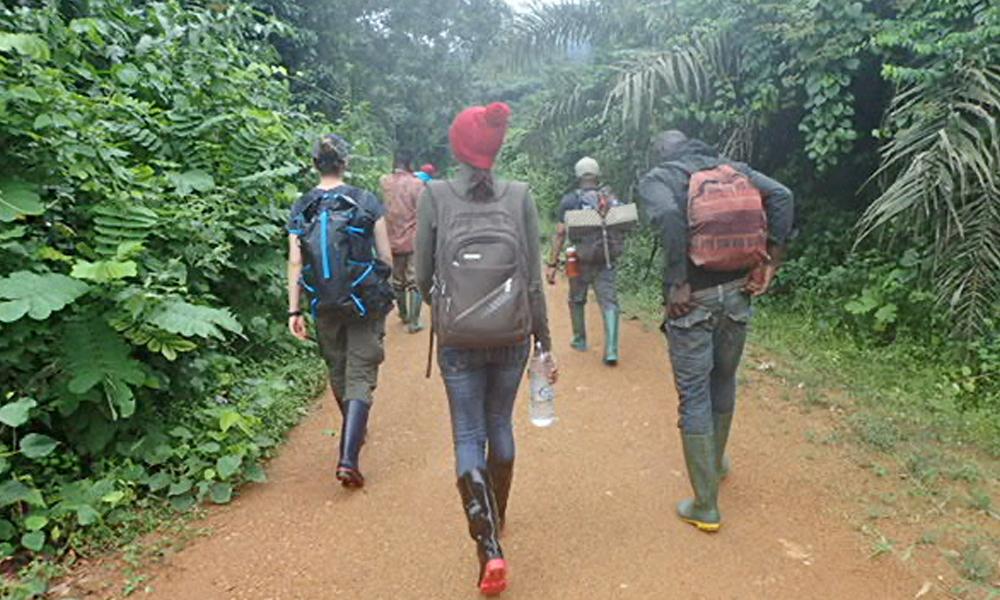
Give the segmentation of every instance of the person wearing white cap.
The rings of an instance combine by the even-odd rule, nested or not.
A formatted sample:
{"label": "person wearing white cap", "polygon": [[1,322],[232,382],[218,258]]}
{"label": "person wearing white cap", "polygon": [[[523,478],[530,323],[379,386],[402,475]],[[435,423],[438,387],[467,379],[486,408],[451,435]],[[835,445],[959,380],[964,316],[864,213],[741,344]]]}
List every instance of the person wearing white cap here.
{"label": "person wearing white cap", "polygon": [[558,260],[567,235],[575,248],[580,270],[578,275],[570,277],[569,305],[573,332],[571,348],[584,352],[588,349],[585,321],[585,308],[589,288],[593,286],[604,318],[604,363],[612,367],[619,362],[619,331],[620,311],[617,298],[615,261],[621,253],[624,245],[623,231],[612,231],[599,227],[575,227],[573,222],[568,222],[568,217],[579,216],[581,222],[592,221],[587,217],[595,212],[603,219],[610,209],[623,204],[609,187],[600,183],[601,170],[598,162],[590,157],[583,157],[574,165],[578,188],[563,197],[558,208],[558,224],[547,268],[547,281],[554,284],[558,266]]}

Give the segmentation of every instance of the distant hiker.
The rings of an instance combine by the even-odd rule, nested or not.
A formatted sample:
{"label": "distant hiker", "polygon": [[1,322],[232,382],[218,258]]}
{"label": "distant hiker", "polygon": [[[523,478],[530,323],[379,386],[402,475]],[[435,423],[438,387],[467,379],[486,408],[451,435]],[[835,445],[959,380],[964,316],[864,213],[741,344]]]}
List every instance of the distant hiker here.
{"label": "distant hiker", "polygon": [[[456,116],[448,134],[453,154],[460,163],[456,179],[430,182],[420,201],[417,242],[417,282],[433,309],[433,333],[439,340],[438,361],[449,401],[459,489],[471,536],[477,543],[480,566],[478,585],[483,594],[494,595],[506,589],[508,568],[497,538],[505,520],[515,455],[511,414],[533,340],[548,350],[550,341],[542,279],[537,209],[525,183],[494,179],[491,169],[502,145],[511,109],[504,103],[467,108]],[[548,367],[552,382],[558,376],[553,360]]]}
{"label": "distant hiker", "polygon": [[427,163],[422,166],[419,171],[418,171],[413,174],[425,183],[430,182],[437,174],[437,170],[435,166],[431,163]]}
{"label": "distant hiker", "polygon": [[393,293],[389,283],[391,254],[382,205],[373,193],[345,184],[343,177],[349,157],[347,142],[335,134],[327,134],[315,144],[313,162],[320,175],[320,183],[294,203],[287,227],[289,233],[288,280],[288,325],[292,334],[301,340],[309,339],[301,302],[303,291],[309,299],[309,311],[313,316],[319,348],[328,367],[331,389],[342,415],[340,454],[336,476],[343,486],[350,488],[362,487],[364,480],[359,465],[359,454],[365,438],[368,417],[380,365],[384,359],[383,342],[386,314],[392,310]]}
{"label": "distant hiker", "polygon": [[394,161],[394,173],[383,176],[380,183],[387,212],[386,220],[392,254],[393,285],[395,289],[400,318],[405,322],[409,333],[415,333],[423,329],[420,320],[422,301],[415,280],[414,243],[416,234],[417,202],[424,188],[424,184],[412,174],[409,155],[404,152],[397,152]]}
{"label": "distant hiker", "polygon": [[659,230],[664,250],[663,291],[665,314],[662,328],[666,336],[678,394],[683,450],[694,497],[677,504],[679,518],[710,533],[720,528],[721,518],[717,503],[719,482],[730,470],[725,452],[734,410],[737,367],[741,359],[751,314],[751,297],[766,293],[785,251],[793,223],[793,196],[788,188],[741,163],[730,161],[702,142],[674,130],[657,135],[653,144],[660,163],[643,177],[638,190],[652,223]]}
{"label": "distant hiker", "polygon": [[569,303],[573,333],[571,347],[579,351],[586,351],[588,347],[585,322],[585,309],[589,288],[594,288],[604,321],[604,363],[615,366],[619,360],[619,332],[620,314],[616,286],[616,263],[624,247],[625,236],[637,222],[634,205],[626,207],[610,188],[600,184],[600,167],[594,158],[584,157],[575,164],[578,188],[564,196],[558,208],[558,223],[547,267],[547,280],[552,285],[555,281],[559,256],[568,233],[572,247],[573,258],[578,262],[578,274],[571,269],[566,269],[570,284]]}

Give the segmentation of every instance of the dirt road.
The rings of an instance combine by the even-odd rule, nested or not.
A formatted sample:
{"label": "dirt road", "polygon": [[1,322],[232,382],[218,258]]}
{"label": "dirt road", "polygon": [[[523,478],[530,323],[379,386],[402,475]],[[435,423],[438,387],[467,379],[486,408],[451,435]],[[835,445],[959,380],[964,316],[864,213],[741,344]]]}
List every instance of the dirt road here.
{"label": "dirt road", "polygon": [[[624,325],[621,366],[611,370],[600,363],[601,323],[593,301],[588,305],[592,350],[585,354],[571,352],[564,286],[550,290],[551,321],[562,372],[557,401],[560,421],[550,429],[534,429],[527,420],[526,385],[516,408],[518,459],[504,546],[513,571],[507,599],[706,598],[912,598],[921,585],[895,561],[870,560],[865,554],[864,541],[842,515],[852,476],[839,458],[820,454],[803,439],[810,420],[748,368],[745,372],[731,446],[734,469],[721,494],[724,527],[718,535],[702,534],[674,518],[673,503],[689,493],[675,424],[676,402],[662,337],[632,321]],[[269,466],[269,482],[247,488],[232,505],[212,511],[203,524],[213,532],[152,568],[149,590],[132,596],[160,599],[443,599],[475,597],[475,549],[467,534],[455,487],[447,407],[439,377],[423,379],[427,335],[408,336],[392,315],[384,370],[362,463],[369,483],[360,493],[343,490],[334,480],[336,440],[323,431],[337,428],[332,401],[325,397]]]}

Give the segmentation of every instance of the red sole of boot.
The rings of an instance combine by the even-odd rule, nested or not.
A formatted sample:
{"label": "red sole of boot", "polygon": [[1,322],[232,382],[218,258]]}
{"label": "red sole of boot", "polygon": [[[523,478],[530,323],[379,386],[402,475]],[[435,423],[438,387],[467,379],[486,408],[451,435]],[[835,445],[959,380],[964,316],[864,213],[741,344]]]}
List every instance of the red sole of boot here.
{"label": "red sole of boot", "polygon": [[507,563],[503,558],[489,560],[484,568],[482,580],[480,582],[479,587],[482,594],[486,596],[494,596],[499,594],[506,590],[508,570]]}
{"label": "red sole of boot", "polygon": [[343,487],[355,489],[363,487],[364,483],[364,479],[359,472],[352,469],[341,468],[336,471],[336,477],[341,483]]}

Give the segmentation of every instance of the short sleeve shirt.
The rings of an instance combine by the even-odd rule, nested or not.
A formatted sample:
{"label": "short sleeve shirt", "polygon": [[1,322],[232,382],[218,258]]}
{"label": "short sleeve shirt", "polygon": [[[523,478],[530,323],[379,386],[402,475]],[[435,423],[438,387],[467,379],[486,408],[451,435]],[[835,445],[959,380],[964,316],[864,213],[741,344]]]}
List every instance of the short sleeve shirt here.
{"label": "short sleeve shirt", "polygon": [[342,185],[330,190],[315,188],[304,194],[293,204],[286,227],[290,235],[303,235],[305,228],[305,210],[311,203],[329,191],[343,194],[355,200],[361,206],[373,214],[377,221],[385,215],[385,208],[375,194],[349,185]]}

